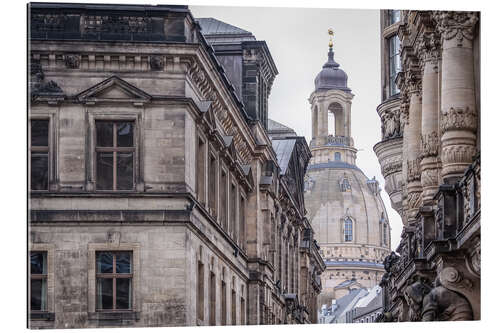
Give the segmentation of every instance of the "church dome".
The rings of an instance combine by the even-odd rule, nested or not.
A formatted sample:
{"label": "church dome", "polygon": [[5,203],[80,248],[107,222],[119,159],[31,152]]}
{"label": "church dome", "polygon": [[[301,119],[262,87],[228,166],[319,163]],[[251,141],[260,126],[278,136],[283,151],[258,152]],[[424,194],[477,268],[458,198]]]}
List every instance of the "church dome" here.
{"label": "church dome", "polygon": [[328,53],[328,61],[323,65],[323,69],[319,72],[315,79],[315,91],[322,90],[341,90],[349,92],[351,91],[347,86],[347,82],[348,76],[343,70],[339,68],[339,64],[335,62],[334,57],[334,53],[331,47]]}

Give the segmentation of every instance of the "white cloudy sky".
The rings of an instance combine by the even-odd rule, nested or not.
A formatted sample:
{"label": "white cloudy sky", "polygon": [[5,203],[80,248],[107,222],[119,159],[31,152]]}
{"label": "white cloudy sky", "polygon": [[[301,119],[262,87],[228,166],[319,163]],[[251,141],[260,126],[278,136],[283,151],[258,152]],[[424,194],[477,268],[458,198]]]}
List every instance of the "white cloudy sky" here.
{"label": "white cloudy sky", "polygon": [[[314,88],[314,78],[327,60],[328,44],[328,28],[333,28],[335,33],[334,40],[335,59],[349,76],[348,84],[355,96],[352,105],[352,134],[356,146],[359,150],[357,164],[369,178],[376,177],[383,188],[384,180],[380,172],[380,166],[373,150],[373,145],[380,141],[380,120],[376,112],[377,105],[381,102],[380,83],[380,45],[379,10],[365,10],[296,8],[189,6],[195,17],[212,17],[252,32],[258,40],[266,41],[278,69],[279,73],[274,82],[269,101],[269,117],[293,128],[300,135],[304,135],[309,142],[311,135],[311,114],[308,99]],[[382,196],[384,200],[392,228],[392,249],[396,247],[399,242],[402,226],[400,216],[391,208],[388,194],[382,190]]]}

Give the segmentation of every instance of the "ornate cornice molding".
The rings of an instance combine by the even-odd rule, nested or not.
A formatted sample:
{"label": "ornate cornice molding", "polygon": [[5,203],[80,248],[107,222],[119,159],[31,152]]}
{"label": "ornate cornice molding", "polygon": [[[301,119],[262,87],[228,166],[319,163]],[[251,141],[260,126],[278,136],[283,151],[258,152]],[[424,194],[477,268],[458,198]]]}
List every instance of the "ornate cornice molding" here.
{"label": "ornate cornice molding", "polygon": [[474,37],[474,28],[479,19],[478,12],[466,11],[433,11],[433,18],[437,25],[437,29],[441,34],[442,40],[448,40],[457,39],[457,46],[463,46],[463,39],[472,40]]}

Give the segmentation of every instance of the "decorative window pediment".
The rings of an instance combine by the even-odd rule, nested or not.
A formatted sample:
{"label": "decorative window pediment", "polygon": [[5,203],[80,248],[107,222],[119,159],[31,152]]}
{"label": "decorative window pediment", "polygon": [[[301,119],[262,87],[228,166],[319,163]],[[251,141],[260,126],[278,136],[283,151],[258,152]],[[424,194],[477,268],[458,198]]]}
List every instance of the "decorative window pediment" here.
{"label": "decorative window pediment", "polygon": [[101,102],[125,102],[132,103],[136,105],[141,105],[150,101],[151,100],[151,96],[142,90],[116,76],[113,76],[81,92],[75,96],[78,101],[88,104],[93,104]]}

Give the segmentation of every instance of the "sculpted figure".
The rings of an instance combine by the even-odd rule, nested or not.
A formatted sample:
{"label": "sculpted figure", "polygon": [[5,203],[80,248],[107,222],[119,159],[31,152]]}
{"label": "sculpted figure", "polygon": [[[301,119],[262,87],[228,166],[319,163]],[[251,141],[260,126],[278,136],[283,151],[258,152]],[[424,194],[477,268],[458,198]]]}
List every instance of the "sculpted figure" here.
{"label": "sculpted figure", "polygon": [[404,297],[409,307],[408,318],[409,316],[409,321],[421,321],[421,316],[423,303],[425,296],[429,293],[431,289],[429,285],[419,279],[417,281],[410,285],[405,288],[404,293]]}
{"label": "sculpted figure", "polygon": [[454,291],[448,289],[442,286],[441,282],[438,277],[435,282],[435,287],[423,298],[422,321],[456,321],[471,320],[473,319],[473,315],[471,307],[469,303],[465,297]]}

